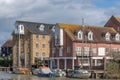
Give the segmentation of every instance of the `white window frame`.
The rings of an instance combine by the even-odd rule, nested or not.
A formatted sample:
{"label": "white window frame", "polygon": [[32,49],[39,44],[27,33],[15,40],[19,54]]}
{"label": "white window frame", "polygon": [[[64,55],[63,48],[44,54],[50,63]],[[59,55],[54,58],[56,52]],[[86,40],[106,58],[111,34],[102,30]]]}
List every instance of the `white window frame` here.
{"label": "white window frame", "polygon": [[97,48],[93,47],[95,48],[92,48],[92,53],[97,53]]}
{"label": "white window frame", "polygon": [[105,36],[105,39],[108,41],[110,41],[110,33],[108,31]]}
{"label": "white window frame", "polygon": [[45,26],[42,24],[41,24],[39,28],[40,31],[44,31]]}
{"label": "white window frame", "polygon": [[115,36],[115,40],[118,41],[120,40],[120,34],[118,32]]}
{"label": "white window frame", "polygon": [[82,54],[82,48],[80,47],[76,47],[76,54],[77,56],[81,56]]}
{"label": "white window frame", "polygon": [[83,32],[80,30],[77,35],[78,39],[81,40],[83,39]]}
{"label": "white window frame", "polygon": [[84,54],[85,56],[89,56],[89,47],[84,47]]}
{"label": "white window frame", "polygon": [[88,40],[93,40],[93,32],[91,30],[88,34]]}

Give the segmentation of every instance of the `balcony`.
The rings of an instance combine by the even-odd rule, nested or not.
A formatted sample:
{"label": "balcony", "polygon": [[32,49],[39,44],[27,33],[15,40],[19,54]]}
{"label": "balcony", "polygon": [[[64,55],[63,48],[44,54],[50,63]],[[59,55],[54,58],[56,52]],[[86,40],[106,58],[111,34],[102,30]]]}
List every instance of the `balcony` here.
{"label": "balcony", "polygon": [[92,57],[92,54],[88,53],[89,54],[82,53],[84,54],[80,53],[77,52],[76,55],[78,57]]}

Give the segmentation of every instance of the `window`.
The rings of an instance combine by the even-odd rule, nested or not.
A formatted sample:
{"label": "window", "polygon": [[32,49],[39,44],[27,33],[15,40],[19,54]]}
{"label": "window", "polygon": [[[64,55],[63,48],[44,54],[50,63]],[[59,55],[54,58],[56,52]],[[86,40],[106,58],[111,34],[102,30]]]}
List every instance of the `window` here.
{"label": "window", "polygon": [[52,52],[54,55],[55,51],[55,48],[52,48]]}
{"label": "window", "polygon": [[93,60],[94,67],[95,66],[101,66],[103,61],[104,60],[98,59],[97,59]]}
{"label": "window", "polygon": [[76,47],[76,54],[77,56],[81,56],[82,51],[81,47]]}
{"label": "window", "polygon": [[41,24],[39,28],[40,31],[44,31],[44,28],[45,26]]}
{"label": "window", "polygon": [[105,52],[108,54],[110,52],[110,48],[105,48]]}
{"label": "window", "polygon": [[59,50],[59,56],[63,56],[63,49],[62,46]]}
{"label": "window", "polygon": [[42,35],[42,38],[45,39],[45,35]]}
{"label": "window", "polygon": [[45,44],[42,44],[42,48],[45,48]]}
{"label": "window", "polygon": [[84,54],[85,56],[89,56],[89,47],[84,47]]}
{"label": "window", "polygon": [[110,33],[108,31],[105,36],[105,38],[108,42],[110,39]]}
{"label": "window", "polygon": [[83,38],[83,33],[84,32],[80,31],[78,33],[78,39],[82,40]]}
{"label": "window", "polygon": [[53,32],[55,32],[55,26],[53,26],[52,29]]}
{"label": "window", "polygon": [[40,56],[39,55],[38,51],[37,53],[36,51],[36,57]]}
{"label": "window", "polygon": [[43,60],[45,57],[45,52],[42,52],[41,56],[41,60]]}
{"label": "window", "polygon": [[84,67],[85,66],[89,66],[90,64],[89,65],[89,60],[88,59],[84,59],[83,62]]}
{"label": "window", "polygon": [[58,35],[55,35],[55,45],[59,44],[59,39]]}
{"label": "window", "polygon": [[120,35],[117,33],[115,36],[115,40],[118,41],[120,40]]}
{"label": "window", "polygon": [[67,53],[70,53],[71,52],[71,48],[69,47],[67,47]]}
{"label": "window", "polygon": [[36,40],[40,39],[39,38],[39,35],[36,35]]}
{"label": "window", "polygon": [[97,48],[92,48],[92,53],[97,53]]}
{"label": "window", "polygon": [[39,48],[39,44],[37,42],[36,47],[37,48]]}
{"label": "window", "polygon": [[88,40],[93,40],[93,33],[90,31],[88,34]]}

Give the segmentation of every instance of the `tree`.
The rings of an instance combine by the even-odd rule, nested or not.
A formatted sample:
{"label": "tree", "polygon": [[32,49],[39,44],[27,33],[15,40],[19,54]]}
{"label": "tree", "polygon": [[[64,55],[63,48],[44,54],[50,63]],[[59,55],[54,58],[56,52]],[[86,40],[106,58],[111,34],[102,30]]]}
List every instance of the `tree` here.
{"label": "tree", "polygon": [[118,79],[119,78],[120,80],[120,52],[112,52],[111,56],[112,56],[113,59],[108,62],[106,66],[106,76],[107,78]]}

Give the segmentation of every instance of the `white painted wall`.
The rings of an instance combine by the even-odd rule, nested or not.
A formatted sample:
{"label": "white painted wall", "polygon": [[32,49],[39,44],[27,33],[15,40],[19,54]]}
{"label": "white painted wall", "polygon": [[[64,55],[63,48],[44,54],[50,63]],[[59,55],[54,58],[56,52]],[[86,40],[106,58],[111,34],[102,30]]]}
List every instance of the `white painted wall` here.
{"label": "white painted wall", "polygon": [[63,45],[63,29],[60,29],[60,45]]}

